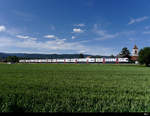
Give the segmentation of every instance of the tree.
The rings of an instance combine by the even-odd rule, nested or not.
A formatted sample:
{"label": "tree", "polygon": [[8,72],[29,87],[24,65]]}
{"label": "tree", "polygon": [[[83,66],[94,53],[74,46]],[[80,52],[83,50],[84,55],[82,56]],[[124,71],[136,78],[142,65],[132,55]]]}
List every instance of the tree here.
{"label": "tree", "polygon": [[7,62],[19,62],[19,58],[16,56],[9,56],[6,58]]}
{"label": "tree", "polygon": [[138,60],[140,64],[146,64],[144,65],[149,66],[150,62],[150,47],[146,47],[142,49],[141,49],[139,53],[139,57]]}
{"label": "tree", "polygon": [[129,61],[131,59],[130,52],[127,47],[124,47],[119,55],[119,57],[124,58],[129,58]]}
{"label": "tree", "polygon": [[83,54],[79,54],[79,58],[84,58],[84,55]]}
{"label": "tree", "polygon": [[13,57],[9,56],[6,58],[7,62],[12,62],[12,58]]}
{"label": "tree", "polygon": [[116,58],[115,57],[113,54],[109,56],[112,58]]}
{"label": "tree", "polygon": [[94,56],[91,56],[91,58],[102,58],[102,56],[98,55]]}

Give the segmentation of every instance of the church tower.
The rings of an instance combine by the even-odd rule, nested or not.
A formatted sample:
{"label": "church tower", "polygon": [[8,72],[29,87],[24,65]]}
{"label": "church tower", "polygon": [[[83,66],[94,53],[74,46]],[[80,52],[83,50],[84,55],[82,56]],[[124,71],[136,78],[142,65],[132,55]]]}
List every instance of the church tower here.
{"label": "church tower", "polygon": [[138,56],[138,49],[136,45],[135,45],[132,52],[132,56]]}

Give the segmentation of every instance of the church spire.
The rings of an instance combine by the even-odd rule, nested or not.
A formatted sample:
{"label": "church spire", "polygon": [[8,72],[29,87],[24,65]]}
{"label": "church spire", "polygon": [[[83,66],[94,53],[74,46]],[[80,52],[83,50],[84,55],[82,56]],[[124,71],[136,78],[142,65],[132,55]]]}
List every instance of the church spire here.
{"label": "church spire", "polygon": [[132,52],[132,56],[138,56],[138,48],[135,44]]}
{"label": "church spire", "polygon": [[133,49],[138,49],[136,45],[135,44]]}

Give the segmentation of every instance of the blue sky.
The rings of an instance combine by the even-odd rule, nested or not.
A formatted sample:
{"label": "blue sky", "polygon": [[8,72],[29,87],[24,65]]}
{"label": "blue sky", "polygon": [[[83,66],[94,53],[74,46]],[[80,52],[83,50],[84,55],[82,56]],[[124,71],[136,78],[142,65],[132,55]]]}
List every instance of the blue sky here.
{"label": "blue sky", "polygon": [[123,47],[128,47],[131,53],[135,43],[139,49],[150,45],[150,4],[150,0],[0,0],[0,52],[19,53],[17,52],[26,53],[46,53],[50,54],[53,53],[64,54],[80,53],[98,55],[109,55],[113,54],[115,55],[119,53]]}

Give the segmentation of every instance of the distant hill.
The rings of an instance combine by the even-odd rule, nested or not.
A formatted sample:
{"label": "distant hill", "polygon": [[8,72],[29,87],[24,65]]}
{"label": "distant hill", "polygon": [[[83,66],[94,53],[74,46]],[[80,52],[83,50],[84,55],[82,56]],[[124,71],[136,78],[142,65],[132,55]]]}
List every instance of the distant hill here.
{"label": "distant hill", "polygon": [[[79,58],[79,54],[34,54],[20,53],[0,53],[0,58],[5,58],[9,56],[16,56],[22,58],[30,58],[28,59],[34,58],[32,59],[39,58],[44,59],[51,58],[55,59],[56,58]],[[92,55],[84,54],[84,57],[90,56],[93,57],[98,57],[98,55]],[[107,58],[111,56],[102,56],[100,57],[106,57],[104,58],[108,57]]]}

